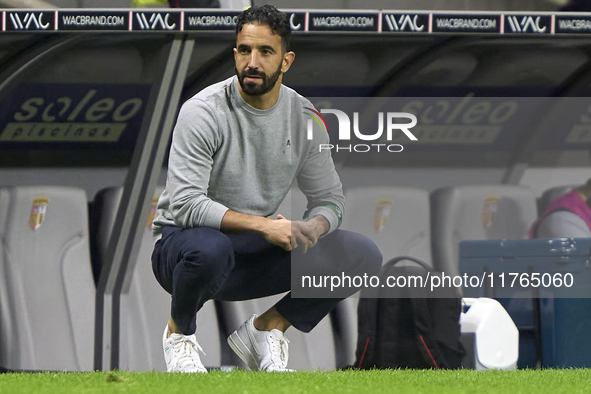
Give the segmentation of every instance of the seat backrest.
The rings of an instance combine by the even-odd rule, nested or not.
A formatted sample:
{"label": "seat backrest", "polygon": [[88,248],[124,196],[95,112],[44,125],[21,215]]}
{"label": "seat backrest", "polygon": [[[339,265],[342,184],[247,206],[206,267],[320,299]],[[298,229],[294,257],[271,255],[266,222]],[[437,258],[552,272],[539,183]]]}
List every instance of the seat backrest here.
{"label": "seat backrest", "polygon": [[538,203],[538,214],[541,215],[543,214],[551,202],[563,195],[568,193],[580,185],[565,185],[563,186],[558,186],[550,188],[544,191],[537,201]]}
{"label": "seat backrest", "polygon": [[395,257],[405,255],[420,259],[431,264],[431,240],[429,195],[426,190],[402,187],[373,187],[369,188],[354,188],[346,191],[346,210],[341,228],[363,234],[373,240],[382,253],[384,263]]}
{"label": "seat backrest", "polygon": [[527,231],[537,216],[536,201],[532,191],[527,186],[499,185],[479,185],[471,186],[445,187],[434,191],[431,196],[432,230],[434,268],[448,275],[458,275],[459,241],[470,240],[519,239],[525,238]]}
{"label": "seat backrest", "polygon": [[[332,324],[328,315],[310,332],[304,333],[292,327],[286,331],[286,337],[290,340],[288,368],[298,370],[336,370],[335,347]],[[231,333],[240,327],[251,315],[256,314],[260,315],[271,307],[285,295],[277,295],[251,300],[229,302],[223,300],[220,304],[226,326],[224,328],[227,333]],[[245,366],[237,356],[233,361],[237,365]]]}
{"label": "seat backrest", "polygon": [[5,224],[8,216],[9,208],[10,194],[8,188],[0,188],[0,238],[6,230]]}
{"label": "seat backrest", "polygon": [[[151,257],[155,240],[151,228],[157,201],[163,189],[159,186],[154,195],[148,221],[142,226],[143,236],[128,290],[124,288],[121,298],[121,317],[120,368],[137,371],[166,371],[162,350],[162,334],[165,326],[170,317],[171,296],[157,283],[152,270]],[[122,187],[114,187],[101,190],[96,195],[94,205],[97,211],[93,213],[96,228],[94,229],[96,250],[95,257],[104,256],[115,219],[122,194]],[[219,327],[213,302],[207,302],[198,314],[199,331],[197,337],[206,354],[201,358],[205,366],[219,366],[221,361]]]}
{"label": "seat backrest", "polygon": [[339,302],[331,313],[334,315],[334,327],[336,348],[337,364],[338,368],[348,367],[354,364],[355,360],[358,332],[358,311],[359,297],[353,296]]}
{"label": "seat backrest", "polygon": [[0,286],[0,366],[17,370],[54,370],[89,371],[93,369],[95,289],[90,265],[87,200],[85,191],[77,188],[46,186],[0,188],[0,261],[1,265]]}

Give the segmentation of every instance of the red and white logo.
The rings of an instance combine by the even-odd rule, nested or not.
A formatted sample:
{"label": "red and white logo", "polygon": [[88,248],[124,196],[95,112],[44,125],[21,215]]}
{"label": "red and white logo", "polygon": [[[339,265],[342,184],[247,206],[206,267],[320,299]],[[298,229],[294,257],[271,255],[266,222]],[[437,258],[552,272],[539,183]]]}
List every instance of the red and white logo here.
{"label": "red and white logo", "polygon": [[376,232],[381,232],[384,228],[387,223],[393,201],[390,199],[381,199],[377,202],[375,215],[374,220],[374,228]]}

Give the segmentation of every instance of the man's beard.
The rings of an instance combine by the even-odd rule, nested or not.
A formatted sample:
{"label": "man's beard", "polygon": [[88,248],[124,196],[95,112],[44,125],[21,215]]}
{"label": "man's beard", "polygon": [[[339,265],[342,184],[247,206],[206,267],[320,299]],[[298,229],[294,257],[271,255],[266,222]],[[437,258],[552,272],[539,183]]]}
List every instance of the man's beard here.
{"label": "man's beard", "polygon": [[[264,73],[256,70],[246,69],[241,75],[236,68],[236,74],[238,78],[239,83],[244,93],[250,96],[262,95],[272,90],[281,74],[281,63],[274,74],[268,76]],[[252,83],[244,83],[244,78],[253,76],[260,77],[263,82],[259,85]]]}

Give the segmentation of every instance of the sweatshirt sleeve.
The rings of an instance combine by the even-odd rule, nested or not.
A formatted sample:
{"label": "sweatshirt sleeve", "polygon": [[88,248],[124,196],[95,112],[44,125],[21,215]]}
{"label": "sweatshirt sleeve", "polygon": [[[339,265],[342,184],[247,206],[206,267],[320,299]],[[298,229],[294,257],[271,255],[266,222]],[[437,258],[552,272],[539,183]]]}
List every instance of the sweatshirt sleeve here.
{"label": "sweatshirt sleeve", "polygon": [[169,194],[169,211],[175,224],[180,227],[211,227],[219,229],[223,218],[228,208],[221,204],[214,201],[208,197],[208,186],[213,164],[213,157],[222,141],[215,113],[205,102],[199,99],[192,99],[183,104],[174,129],[170,153],[166,187]]}
{"label": "sweatshirt sleeve", "polygon": [[329,144],[329,137],[327,131],[314,125],[313,134],[313,138],[310,142],[306,158],[297,176],[298,186],[307,197],[308,203],[305,218],[311,218],[318,215],[325,217],[330,224],[330,228],[327,234],[332,232],[340,226],[345,209],[345,200],[340,180],[335,168],[329,149],[320,149],[320,144]]}

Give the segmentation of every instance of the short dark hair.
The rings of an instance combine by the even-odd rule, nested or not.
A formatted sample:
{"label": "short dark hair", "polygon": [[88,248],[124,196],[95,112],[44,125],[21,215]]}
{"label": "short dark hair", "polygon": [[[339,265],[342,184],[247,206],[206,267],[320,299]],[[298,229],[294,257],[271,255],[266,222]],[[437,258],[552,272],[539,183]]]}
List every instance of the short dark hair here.
{"label": "short dark hair", "polygon": [[236,35],[240,32],[245,24],[264,24],[268,25],[274,34],[279,34],[281,38],[282,48],[286,53],[288,51],[291,37],[291,31],[288,18],[286,14],[277,10],[277,8],[271,5],[263,5],[261,6],[254,6],[244,11],[238,16],[236,28]]}

